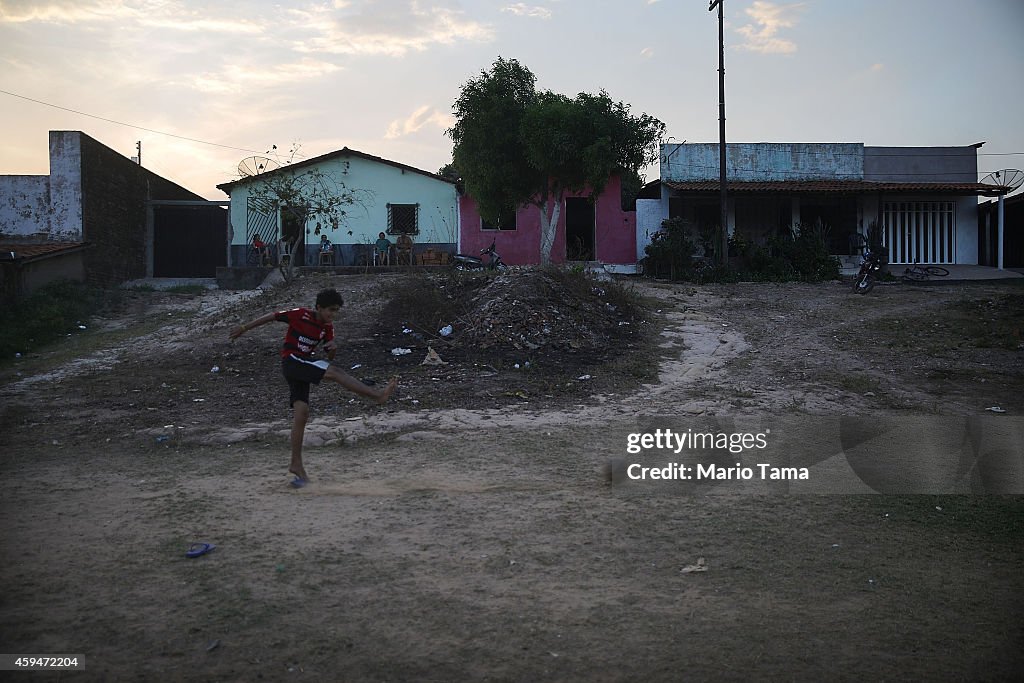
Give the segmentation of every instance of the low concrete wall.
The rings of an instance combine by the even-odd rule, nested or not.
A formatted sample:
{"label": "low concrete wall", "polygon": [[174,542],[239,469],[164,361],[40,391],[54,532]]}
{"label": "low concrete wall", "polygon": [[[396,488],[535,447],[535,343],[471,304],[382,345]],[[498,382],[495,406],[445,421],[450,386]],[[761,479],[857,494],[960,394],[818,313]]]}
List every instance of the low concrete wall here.
{"label": "low concrete wall", "polygon": [[259,286],[275,268],[269,267],[217,267],[216,272],[216,278],[219,289],[242,290],[254,289]]}
{"label": "low concrete wall", "polygon": [[[296,269],[300,277],[314,274],[337,276],[374,274],[384,276],[391,274],[408,273],[437,272],[452,269],[452,265],[379,266],[341,266],[301,267]],[[217,284],[220,289],[233,290],[255,289],[262,284],[275,268],[239,267],[218,267],[217,272]]]}
{"label": "low concrete wall", "polygon": [[86,249],[51,255],[46,258],[36,259],[25,262],[19,261],[0,261],[0,301],[7,303],[28,295],[47,284],[60,280],[70,280],[82,282],[86,281],[85,260]]}

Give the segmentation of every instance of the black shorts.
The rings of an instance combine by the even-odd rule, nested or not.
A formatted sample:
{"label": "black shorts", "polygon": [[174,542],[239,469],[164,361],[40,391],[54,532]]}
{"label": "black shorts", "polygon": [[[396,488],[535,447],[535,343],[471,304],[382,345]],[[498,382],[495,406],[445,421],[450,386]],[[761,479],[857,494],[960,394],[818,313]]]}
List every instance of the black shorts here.
{"label": "black shorts", "polygon": [[310,384],[319,384],[329,366],[328,360],[304,360],[291,355],[282,359],[282,372],[288,383],[290,390],[290,404],[293,408],[296,401],[302,401],[308,405],[309,399]]}

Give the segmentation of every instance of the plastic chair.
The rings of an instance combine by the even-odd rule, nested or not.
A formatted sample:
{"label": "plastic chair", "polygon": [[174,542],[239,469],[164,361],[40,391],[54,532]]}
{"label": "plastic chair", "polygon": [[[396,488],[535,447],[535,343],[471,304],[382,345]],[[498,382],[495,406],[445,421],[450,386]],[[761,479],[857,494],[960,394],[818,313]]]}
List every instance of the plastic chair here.
{"label": "plastic chair", "polygon": [[292,260],[291,245],[285,240],[283,239],[278,242],[278,261],[279,265],[291,264]]}
{"label": "plastic chair", "polygon": [[319,265],[334,265],[334,256],[333,249],[330,251],[319,251]]}
{"label": "plastic chair", "polygon": [[390,256],[391,248],[389,247],[387,251],[381,251],[374,246],[373,251],[373,266],[382,265],[390,265]]}

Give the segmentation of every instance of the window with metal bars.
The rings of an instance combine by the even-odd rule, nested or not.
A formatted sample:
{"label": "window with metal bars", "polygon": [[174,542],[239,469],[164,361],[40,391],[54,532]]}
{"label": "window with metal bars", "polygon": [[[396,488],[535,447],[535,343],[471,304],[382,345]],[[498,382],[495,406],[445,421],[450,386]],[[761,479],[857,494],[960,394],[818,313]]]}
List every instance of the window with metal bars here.
{"label": "window with metal bars", "polygon": [[387,230],[388,234],[402,234],[413,235],[419,233],[418,224],[418,204],[393,204],[389,203],[387,206],[388,214],[388,226]]}

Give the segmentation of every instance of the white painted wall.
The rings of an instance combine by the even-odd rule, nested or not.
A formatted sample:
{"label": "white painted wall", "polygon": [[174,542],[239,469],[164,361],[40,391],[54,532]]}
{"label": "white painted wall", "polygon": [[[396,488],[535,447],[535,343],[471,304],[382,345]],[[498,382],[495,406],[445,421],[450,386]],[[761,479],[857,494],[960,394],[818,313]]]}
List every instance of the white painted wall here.
{"label": "white painted wall", "polygon": [[[323,232],[334,245],[374,243],[379,233],[387,230],[388,204],[419,204],[419,235],[414,239],[418,242],[456,243],[458,239],[459,221],[457,193],[454,184],[412,171],[355,156],[333,158],[296,170],[300,174],[315,169],[342,183],[358,195],[360,202],[346,208],[346,219],[336,230],[328,226]],[[231,187],[232,245],[246,245],[247,200],[253,187],[260,180],[256,179]],[[313,243],[319,239],[310,232],[307,236],[307,243]],[[306,228],[311,231],[315,224],[314,219]]]}
{"label": "white painted wall", "polygon": [[81,161],[81,133],[77,131],[49,131],[50,176],[30,176],[22,175],[0,176],[0,234],[5,236],[64,241],[81,241],[83,231]]}
{"label": "white painted wall", "polygon": [[972,197],[959,197],[956,206],[956,244],[955,263],[976,265],[979,261],[978,226],[978,198]]}
{"label": "white painted wall", "polygon": [[[751,181],[817,179],[843,179],[856,180],[864,178],[864,146],[860,143],[727,143],[726,148],[727,173],[730,180]],[[661,144],[661,179],[667,181],[683,181],[718,180],[720,176],[719,143]]]}
{"label": "white painted wall", "polygon": [[0,176],[0,236],[7,237],[44,237],[49,233],[50,219],[49,176],[41,176],[11,175],[13,176]]}
{"label": "white painted wall", "polygon": [[646,257],[645,249],[651,242],[653,234],[659,230],[662,222],[667,214],[667,203],[659,199],[637,199],[636,204],[636,244],[638,261]]}
{"label": "white painted wall", "polygon": [[83,233],[82,192],[82,174],[81,133],[77,131],[49,131],[50,168],[50,239],[73,241],[81,240]]}

